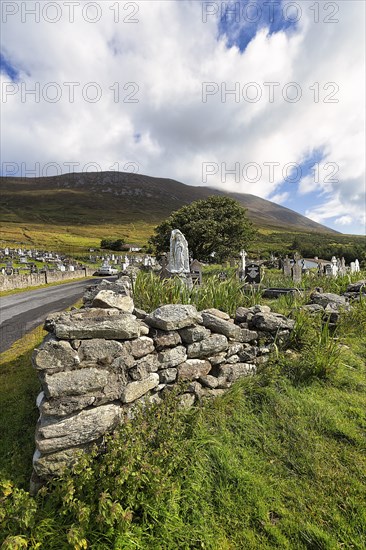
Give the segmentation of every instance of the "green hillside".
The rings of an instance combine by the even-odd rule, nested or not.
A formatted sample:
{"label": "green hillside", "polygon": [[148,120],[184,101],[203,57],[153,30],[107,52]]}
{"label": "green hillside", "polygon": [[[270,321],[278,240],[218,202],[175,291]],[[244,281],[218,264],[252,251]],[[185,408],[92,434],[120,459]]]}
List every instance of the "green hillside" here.
{"label": "green hillside", "polygon": [[[174,180],[150,177],[138,174],[107,172],[99,173],[75,174],[41,178],[0,178],[0,189],[2,200],[0,209],[2,238],[4,242],[16,242],[39,246],[84,248],[90,246],[97,246],[102,237],[111,236],[119,236],[139,244],[144,244],[152,233],[153,227],[164,219],[173,211],[193,201],[224,192],[216,189],[189,186]],[[337,235],[334,231],[314,222],[295,212],[271,202],[252,195],[227,193],[248,209],[248,217],[260,228],[270,231],[294,231]]]}

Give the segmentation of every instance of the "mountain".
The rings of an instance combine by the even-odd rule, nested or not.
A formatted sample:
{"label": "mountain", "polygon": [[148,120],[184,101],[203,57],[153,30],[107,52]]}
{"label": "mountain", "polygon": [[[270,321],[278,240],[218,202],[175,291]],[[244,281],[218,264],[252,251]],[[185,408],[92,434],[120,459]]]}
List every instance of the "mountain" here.
{"label": "mountain", "polygon": [[111,172],[98,173],[75,173],[58,176],[35,178],[24,178],[4,177],[0,178],[0,189],[2,200],[0,211],[3,222],[7,223],[97,226],[105,224],[116,225],[124,225],[141,222],[151,225],[157,225],[173,211],[193,201],[206,198],[211,195],[226,195],[235,199],[248,210],[247,214],[257,227],[286,231],[329,233],[338,233],[287,208],[250,194],[231,193],[207,187],[190,186],[171,179],[157,178],[133,173]]}

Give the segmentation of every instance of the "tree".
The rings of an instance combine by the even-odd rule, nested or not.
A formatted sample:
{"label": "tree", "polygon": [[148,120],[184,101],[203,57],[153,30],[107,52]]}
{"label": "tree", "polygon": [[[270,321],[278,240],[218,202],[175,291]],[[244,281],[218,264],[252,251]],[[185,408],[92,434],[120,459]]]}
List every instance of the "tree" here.
{"label": "tree", "polygon": [[212,261],[213,252],[215,261],[221,262],[239,254],[242,248],[246,248],[253,239],[256,232],[246,215],[246,211],[236,200],[223,196],[212,196],[207,199],[196,201],[174,212],[155,229],[155,235],[148,241],[155,246],[158,255],[169,250],[170,234],[173,229],[180,229],[187,239],[191,254],[197,259],[204,261]]}
{"label": "tree", "polygon": [[100,248],[105,249],[117,251],[121,251],[126,249],[125,242],[123,239],[102,239],[101,241]]}

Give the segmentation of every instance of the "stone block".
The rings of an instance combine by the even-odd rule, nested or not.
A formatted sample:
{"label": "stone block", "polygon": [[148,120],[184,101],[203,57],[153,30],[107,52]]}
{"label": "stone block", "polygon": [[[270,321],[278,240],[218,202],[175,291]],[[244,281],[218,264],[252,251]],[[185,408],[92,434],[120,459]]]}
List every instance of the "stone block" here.
{"label": "stone block", "polygon": [[194,380],[206,375],[210,372],[211,368],[211,364],[207,360],[193,359],[187,359],[187,361],[183,363],[178,366],[178,381],[187,380]]}
{"label": "stone block", "polygon": [[186,348],[183,346],[179,346],[174,348],[169,348],[159,352],[158,355],[159,368],[161,369],[174,367],[184,362],[187,358]]}
{"label": "stone block", "polygon": [[136,338],[140,335],[140,325],[136,318],[131,314],[114,309],[93,308],[93,309],[76,310],[53,315],[46,320],[45,327],[48,331],[53,332],[57,338],[64,339],[84,339],[103,338],[109,340],[122,340]]}
{"label": "stone block", "polygon": [[145,318],[146,323],[152,327],[167,331],[176,330],[197,324],[202,322],[202,318],[193,305],[172,304],[164,305],[158,308]]}
{"label": "stone block", "polygon": [[218,334],[214,334],[209,337],[201,341],[190,344],[187,348],[187,354],[188,358],[205,358],[210,356],[215,355],[223,351],[227,350],[228,346],[228,341],[225,335]]}
{"label": "stone block", "polygon": [[149,391],[158,386],[159,382],[159,375],[156,373],[150,373],[148,377],[141,381],[136,381],[129,384],[122,390],[121,399],[122,403],[128,403],[132,402],[141,397]]}
{"label": "stone block", "polygon": [[120,419],[121,415],[121,406],[114,404],[109,404],[96,407],[91,409],[83,410],[77,414],[59,421],[48,424],[39,428],[36,435],[36,443],[37,447],[41,453],[46,454],[55,452],[59,450],[86,444],[99,438],[108,431],[114,428]]}

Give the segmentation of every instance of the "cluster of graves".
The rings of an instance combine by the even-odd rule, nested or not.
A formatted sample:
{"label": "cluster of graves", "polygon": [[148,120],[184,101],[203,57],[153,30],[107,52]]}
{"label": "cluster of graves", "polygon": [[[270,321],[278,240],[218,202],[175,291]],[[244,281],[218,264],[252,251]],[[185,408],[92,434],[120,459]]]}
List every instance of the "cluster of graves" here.
{"label": "cluster of graves", "polygon": [[[68,271],[72,272],[83,267],[80,263],[63,255],[53,252],[35,249],[29,249],[4,247],[6,248],[0,248],[0,271],[2,275],[17,275],[21,273],[34,274],[41,273],[45,271],[59,271],[63,272]],[[36,265],[42,262],[42,266]]]}
{"label": "cluster of graves", "polygon": [[[125,273],[136,268],[150,270],[158,272],[162,279],[177,276],[190,287],[202,284],[202,276],[203,264],[197,260],[190,258],[187,240],[180,230],[174,229],[171,234],[169,253],[162,256],[159,263],[155,257],[149,254],[119,254],[89,255],[89,263],[101,265],[105,272],[110,268],[110,274]],[[238,279],[248,285],[259,285],[261,281],[261,270],[263,265],[280,269],[284,275],[291,278],[295,284],[300,283],[303,275],[316,270],[319,276],[340,277],[361,271],[358,258],[347,267],[344,257],[338,258],[334,257],[329,261],[316,258],[302,258],[296,252],[292,259],[287,256],[283,259],[271,257],[270,261],[258,260],[249,260],[247,252],[243,249],[240,254],[240,264],[237,270]],[[17,274],[21,271],[29,273],[37,273],[45,271],[74,271],[83,267],[79,262],[57,253],[34,249],[10,248],[0,248],[0,269],[2,274],[9,275]],[[228,275],[223,270],[218,276],[223,281]],[[232,259],[229,267],[237,267],[237,260]],[[42,267],[37,267],[36,262],[42,262]]]}
{"label": "cluster of graves", "polygon": [[[240,254],[240,263],[237,273],[239,280],[248,285],[259,285],[261,281],[261,269],[263,265],[267,267],[275,267],[282,270],[284,275],[291,278],[295,284],[300,284],[303,275],[315,270],[319,276],[340,277],[361,271],[358,258],[347,267],[344,257],[340,258],[332,257],[331,261],[324,260],[317,258],[303,258],[296,252],[292,259],[287,256],[283,259],[276,258],[272,256],[269,262],[259,260],[255,261],[249,260],[246,251],[242,250]],[[190,286],[202,283],[202,272],[203,264],[196,260],[190,260],[187,241],[182,233],[178,230],[173,230],[171,234],[169,254],[162,257],[161,264],[160,277],[167,278],[174,276],[178,276]],[[219,279],[224,280],[227,276],[225,271],[219,274]],[[230,267],[236,267],[236,260],[231,260]]]}
{"label": "cluster of graves", "polygon": [[294,282],[300,282],[303,274],[308,274],[311,268],[316,268],[318,276],[338,277],[342,277],[350,273],[356,273],[360,271],[360,266],[358,258],[347,267],[344,257],[340,258],[333,256],[330,262],[326,260],[322,260],[318,258],[310,259],[301,258],[299,254],[294,254],[293,260],[287,256],[282,261],[282,270],[284,275],[292,278]]}
{"label": "cluster of graves", "polygon": [[115,266],[119,268],[124,272],[129,266],[133,266],[140,267],[142,266],[147,267],[154,267],[157,265],[157,261],[155,257],[149,254],[141,255],[124,254],[120,255],[112,253],[113,254],[95,255],[89,255],[89,263],[95,264],[102,263],[103,266]]}

